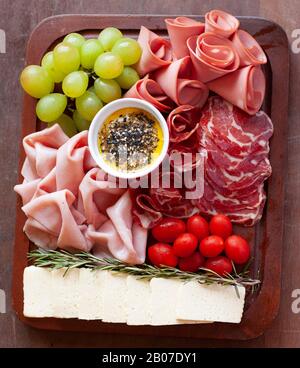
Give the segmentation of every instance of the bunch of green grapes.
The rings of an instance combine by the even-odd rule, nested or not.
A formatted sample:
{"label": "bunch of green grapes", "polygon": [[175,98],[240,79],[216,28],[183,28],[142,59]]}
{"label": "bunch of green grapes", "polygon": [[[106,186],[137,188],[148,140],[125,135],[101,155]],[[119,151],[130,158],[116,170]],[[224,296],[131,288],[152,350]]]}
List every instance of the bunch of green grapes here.
{"label": "bunch of green grapes", "polygon": [[78,33],[71,33],[66,36],[61,43],[57,44],[53,50],[46,53],[41,60],[41,65],[29,65],[21,72],[20,82],[24,90],[31,96],[39,99],[36,106],[36,114],[39,119],[51,126],[56,123],[60,125],[67,135],[71,137],[79,131],[87,130],[92,120],[96,114],[105,104],[122,97],[123,90],[127,90],[139,80],[139,76],[134,67],[141,57],[142,51],[137,41],[123,36],[119,29],[112,27],[108,27],[101,31],[97,39],[87,39]]}

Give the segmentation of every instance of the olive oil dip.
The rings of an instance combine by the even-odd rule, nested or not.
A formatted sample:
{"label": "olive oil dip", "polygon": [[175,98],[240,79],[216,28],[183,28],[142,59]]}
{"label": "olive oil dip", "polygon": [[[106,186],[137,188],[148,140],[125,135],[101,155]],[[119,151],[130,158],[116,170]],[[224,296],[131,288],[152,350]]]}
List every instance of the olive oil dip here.
{"label": "olive oil dip", "polygon": [[152,163],[161,153],[163,145],[163,133],[160,124],[152,114],[142,109],[136,108],[123,108],[110,115],[105,121],[98,134],[98,143],[99,151],[103,156],[104,161],[108,164],[122,171],[128,171],[133,172],[144,168]]}

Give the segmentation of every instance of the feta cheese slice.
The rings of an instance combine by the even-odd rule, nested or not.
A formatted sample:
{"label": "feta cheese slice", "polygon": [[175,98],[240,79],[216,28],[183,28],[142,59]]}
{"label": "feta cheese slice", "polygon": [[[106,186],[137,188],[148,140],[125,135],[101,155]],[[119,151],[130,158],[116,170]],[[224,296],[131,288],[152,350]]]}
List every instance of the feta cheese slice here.
{"label": "feta cheese slice", "polygon": [[128,276],[126,281],[127,289],[127,325],[146,325],[151,323],[150,304],[150,297],[151,293],[150,286],[150,281],[148,280],[139,279],[134,276]]}
{"label": "feta cheese slice", "polygon": [[103,311],[103,293],[106,271],[96,270],[91,270],[87,268],[81,268],[79,274],[79,289],[78,312],[78,318],[85,320],[98,320],[102,319]]}
{"label": "feta cheese slice", "polygon": [[180,319],[189,320],[211,321],[222,322],[239,323],[241,320],[243,312],[245,296],[245,289],[242,285],[238,287],[239,298],[234,286],[228,285],[212,284],[214,285],[202,285],[195,281],[185,283],[182,283],[178,291],[176,303],[176,317]]}
{"label": "feta cheese slice", "polygon": [[51,269],[44,268],[31,266],[25,268],[23,276],[24,302],[24,316],[29,317],[43,318],[44,317],[50,317],[54,316],[53,307],[53,300],[51,294]]}
{"label": "feta cheese slice", "polygon": [[111,272],[107,272],[105,276],[103,292],[103,303],[102,320],[105,322],[126,323],[127,317],[127,294],[126,275],[119,274]]}
{"label": "feta cheese slice", "polygon": [[78,318],[79,287],[79,275],[80,269],[76,268],[70,269],[62,268],[60,269],[53,269],[51,272],[51,298],[53,298],[53,313],[54,317],[59,318]]}

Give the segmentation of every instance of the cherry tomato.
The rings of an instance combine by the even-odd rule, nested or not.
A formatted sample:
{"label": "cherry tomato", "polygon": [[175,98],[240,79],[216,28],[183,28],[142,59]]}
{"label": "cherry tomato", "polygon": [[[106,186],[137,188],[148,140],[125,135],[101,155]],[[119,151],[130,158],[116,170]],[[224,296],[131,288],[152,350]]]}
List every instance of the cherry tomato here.
{"label": "cherry tomato", "polygon": [[193,234],[189,233],[184,233],[180,235],[176,238],[176,239],[173,246],[174,254],[179,257],[183,257],[183,258],[191,256],[197,248],[198,242],[197,238]]}
{"label": "cherry tomato", "polygon": [[200,244],[199,249],[202,255],[206,257],[215,257],[221,254],[224,249],[224,243],[223,239],[219,236],[215,235],[211,235],[201,240]]}
{"label": "cherry tomato", "polygon": [[177,257],[174,253],[172,246],[168,244],[160,243],[156,243],[148,248],[148,257],[151,263],[156,266],[165,266],[174,267],[176,266],[178,262],[178,258]]}
{"label": "cherry tomato", "polygon": [[249,260],[250,256],[250,247],[248,243],[245,239],[240,236],[236,235],[231,235],[226,239],[225,244],[225,252],[228,258],[229,258],[237,264],[241,264],[245,263]]}
{"label": "cherry tomato", "polygon": [[200,240],[208,236],[209,234],[209,227],[208,223],[202,216],[198,215],[193,215],[188,219],[187,224],[187,231],[193,234]]}
{"label": "cherry tomato", "polygon": [[219,256],[215,257],[207,259],[204,265],[204,267],[215,272],[221,276],[227,275],[225,274],[227,273],[231,273],[232,271],[232,266],[231,262],[227,257],[223,256]]}
{"label": "cherry tomato", "polygon": [[155,239],[160,242],[169,243],[174,242],[175,240],[178,236],[186,231],[186,226],[184,221],[176,218],[165,218],[161,220],[159,224],[152,228],[152,234]]}
{"label": "cherry tomato", "polygon": [[179,269],[183,271],[192,272],[197,272],[199,268],[203,266],[205,262],[205,258],[198,252],[194,252],[191,256],[185,258],[181,258],[179,261]]}
{"label": "cherry tomato", "polygon": [[222,214],[218,214],[214,216],[213,216],[209,224],[209,229],[211,234],[213,235],[217,235],[221,237],[225,240],[226,238],[232,234],[232,224],[229,218],[226,216]]}

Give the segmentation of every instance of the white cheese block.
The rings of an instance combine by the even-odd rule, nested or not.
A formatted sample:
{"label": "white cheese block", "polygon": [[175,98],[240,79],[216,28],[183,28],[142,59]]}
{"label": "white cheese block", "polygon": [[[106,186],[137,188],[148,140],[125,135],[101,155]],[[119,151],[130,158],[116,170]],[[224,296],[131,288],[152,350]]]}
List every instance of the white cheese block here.
{"label": "white cheese block", "polygon": [[151,323],[150,304],[150,297],[151,293],[149,280],[143,280],[133,276],[128,276],[126,281],[127,287],[127,325],[146,325]]}
{"label": "white cheese block", "polygon": [[105,276],[103,292],[103,309],[102,320],[105,322],[126,323],[127,317],[127,289],[126,280],[127,276],[125,275],[109,272],[107,272]]}
{"label": "white cheese block", "polygon": [[51,279],[51,297],[53,301],[53,315],[57,318],[78,318],[79,288],[79,276],[80,268],[69,269],[66,273],[66,268],[62,268],[60,269],[55,269],[51,271],[52,276]]}
{"label": "white cheese block", "polygon": [[38,318],[47,317],[53,317],[53,299],[50,291],[52,278],[51,277],[51,269],[43,268],[32,266],[29,267],[25,268],[23,277],[24,295],[24,315],[28,317],[34,317]]}
{"label": "white cheese block", "polygon": [[92,271],[92,270],[85,268],[81,268],[79,275],[79,290],[78,313],[78,318],[85,320],[98,320],[102,319],[103,311],[103,293],[106,271],[96,270]]}
{"label": "white cheese block", "polygon": [[245,294],[245,289],[242,285],[238,287],[239,295],[241,297],[238,297],[234,286],[217,284],[211,285],[202,285],[195,281],[184,283],[182,283],[179,288],[176,306],[176,317],[180,319],[189,320],[197,320],[223,322],[238,323],[241,321],[244,306]]}

